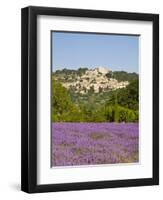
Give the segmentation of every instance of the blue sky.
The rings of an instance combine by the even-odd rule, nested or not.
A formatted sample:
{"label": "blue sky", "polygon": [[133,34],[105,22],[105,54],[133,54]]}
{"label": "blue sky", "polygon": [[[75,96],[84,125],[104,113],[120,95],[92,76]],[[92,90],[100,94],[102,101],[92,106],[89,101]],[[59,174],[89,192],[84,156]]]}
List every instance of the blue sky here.
{"label": "blue sky", "polygon": [[53,71],[60,69],[66,68],[71,69],[76,69],[80,67],[84,67],[93,68],[99,66],[107,67],[114,71],[122,70],[130,72],[138,72],[138,65],[139,59],[138,55],[139,45],[139,36],[124,35],[100,34],[95,34],[64,32],[52,32],[52,67]]}

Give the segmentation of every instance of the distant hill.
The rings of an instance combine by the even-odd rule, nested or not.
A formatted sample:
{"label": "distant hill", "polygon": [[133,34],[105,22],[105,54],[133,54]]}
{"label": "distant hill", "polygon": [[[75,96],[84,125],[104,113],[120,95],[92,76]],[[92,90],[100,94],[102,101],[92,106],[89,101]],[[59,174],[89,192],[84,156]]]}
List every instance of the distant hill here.
{"label": "distant hill", "polygon": [[107,68],[103,67],[98,67],[93,69],[84,68],[80,68],[76,70],[67,69],[59,70],[58,70],[52,74],[54,80],[55,79],[61,82],[65,88],[72,90],[77,93],[84,94],[85,94],[91,91],[92,92],[97,93],[102,92],[106,92],[122,88],[125,88],[130,82],[135,80],[138,79],[138,74],[134,73],[130,73],[123,71],[113,71]]}
{"label": "distant hill", "polygon": [[68,69],[58,70],[52,74],[52,121],[57,122],[123,122],[137,122],[139,119],[139,78],[138,74],[134,73],[130,73],[122,71],[113,71],[107,68],[100,67],[92,69],[84,68],[80,68],[77,70],[72,70]]}
{"label": "distant hill", "polygon": [[113,72],[112,73],[112,78],[114,78],[119,81],[129,81],[130,82],[138,79],[138,74],[134,72],[133,73],[129,73],[124,71],[115,71]]}

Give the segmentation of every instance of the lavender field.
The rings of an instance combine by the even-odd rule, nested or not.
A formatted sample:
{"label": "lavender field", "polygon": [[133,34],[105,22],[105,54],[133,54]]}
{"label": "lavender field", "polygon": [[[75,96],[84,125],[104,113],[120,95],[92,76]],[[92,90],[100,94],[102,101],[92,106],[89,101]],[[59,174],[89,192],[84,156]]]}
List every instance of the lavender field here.
{"label": "lavender field", "polygon": [[52,123],[52,166],[62,166],[87,165],[102,164],[125,163],[134,163],[139,161],[138,153],[139,145],[139,128],[138,123],[73,123],[65,122],[67,123],[60,122]]}

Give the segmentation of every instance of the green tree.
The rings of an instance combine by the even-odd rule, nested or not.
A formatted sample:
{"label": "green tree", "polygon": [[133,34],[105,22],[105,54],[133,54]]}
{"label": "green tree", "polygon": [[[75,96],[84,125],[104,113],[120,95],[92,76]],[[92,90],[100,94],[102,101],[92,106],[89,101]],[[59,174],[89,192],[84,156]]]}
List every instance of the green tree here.
{"label": "green tree", "polygon": [[114,111],[114,121],[117,122],[119,121],[119,109],[118,105],[117,92],[115,92],[115,98]]}
{"label": "green tree", "polygon": [[52,83],[52,120],[56,121],[60,120],[64,121],[64,117],[65,119],[67,114],[68,116],[74,108],[73,101],[72,103],[71,97],[68,91],[65,87],[61,86],[63,85],[57,81],[53,80]]}

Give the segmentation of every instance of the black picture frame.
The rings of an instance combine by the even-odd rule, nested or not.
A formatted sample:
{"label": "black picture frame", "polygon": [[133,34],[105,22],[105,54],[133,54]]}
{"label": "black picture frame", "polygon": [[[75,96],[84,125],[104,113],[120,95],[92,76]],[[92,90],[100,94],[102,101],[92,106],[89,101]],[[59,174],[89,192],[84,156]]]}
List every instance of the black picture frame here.
{"label": "black picture frame", "polygon": [[[103,11],[95,10],[69,9],[63,8],[38,7],[30,6],[30,7],[22,8],[21,15],[21,78],[22,76],[21,85],[21,155],[21,190],[30,193],[44,192],[65,191],[72,190],[95,189],[106,188],[125,187],[136,186],[159,185],[159,14],[132,13],[124,12]],[[146,21],[151,21],[153,24],[153,178],[147,178],[122,180],[104,181],[69,183],[57,184],[37,185],[37,15],[61,16],[82,17],[92,18],[115,19]]]}

